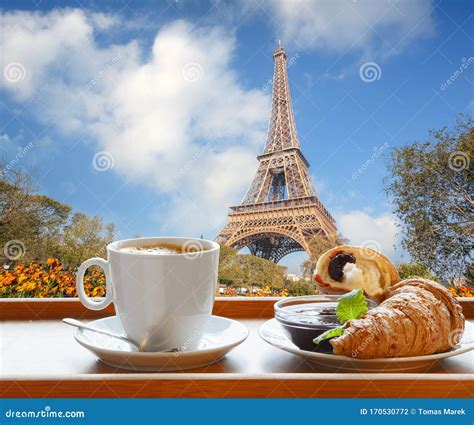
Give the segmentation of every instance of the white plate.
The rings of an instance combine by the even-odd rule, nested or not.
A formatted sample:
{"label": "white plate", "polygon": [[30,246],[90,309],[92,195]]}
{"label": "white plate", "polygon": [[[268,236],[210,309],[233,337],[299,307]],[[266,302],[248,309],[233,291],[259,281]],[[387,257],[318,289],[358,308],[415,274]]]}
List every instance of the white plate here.
{"label": "white plate", "polygon": [[259,333],[262,339],[271,345],[283,350],[303,357],[308,360],[324,367],[333,369],[356,372],[389,372],[418,371],[425,370],[432,366],[438,360],[462,354],[474,349],[474,324],[466,322],[466,328],[460,343],[451,350],[446,352],[429,355],[413,357],[383,358],[362,360],[364,359],[355,359],[344,356],[306,351],[298,348],[288,337],[282,327],[275,319],[271,319],[263,324],[260,328]]}
{"label": "white plate", "polygon": [[[109,336],[82,329],[77,329],[74,335],[77,342],[92,352],[102,361],[110,366],[138,371],[174,371],[191,369],[205,366],[217,362],[224,357],[227,353],[246,339],[248,335],[248,330],[242,323],[226,318],[212,315],[206,325],[203,336],[197,348],[192,351],[170,352],[139,352],[126,342]],[[126,335],[117,316],[113,316],[88,323],[99,329],[104,329],[119,335]]]}

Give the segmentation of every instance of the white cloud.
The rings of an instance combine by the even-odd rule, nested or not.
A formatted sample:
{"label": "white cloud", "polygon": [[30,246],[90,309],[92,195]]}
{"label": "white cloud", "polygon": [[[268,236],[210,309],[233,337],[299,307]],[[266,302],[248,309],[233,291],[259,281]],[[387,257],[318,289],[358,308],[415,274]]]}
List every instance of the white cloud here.
{"label": "white cloud", "polygon": [[398,235],[399,231],[396,218],[391,213],[384,213],[377,216],[371,216],[366,212],[359,210],[356,210],[336,215],[336,220],[339,232],[345,237],[349,239],[351,245],[364,245],[370,247],[377,247],[392,260],[397,262],[402,259],[403,253],[399,245]]}
{"label": "white cloud", "polygon": [[[19,102],[31,99],[39,92],[47,104],[36,110],[38,119],[52,123],[65,136],[78,135],[97,143],[97,151],[106,150],[114,157],[114,170],[130,181],[149,184],[170,197],[169,211],[160,211],[161,218],[174,226],[173,231],[204,232],[219,225],[225,218],[228,205],[239,200],[254,172],[256,155],[264,138],[269,108],[269,99],[259,91],[243,88],[231,66],[235,39],[219,27],[202,27],[195,29],[183,21],[176,21],[161,28],[155,37],[151,51],[141,51],[138,40],[104,47],[96,42],[95,31],[117,24],[116,19],[106,15],[89,14],[79,10],[63,9],[44,14],[25,12],[7,12],[0,16],[2,30],[0,66],[3,70],[12,63],[21,64],[25,71],[23,77],[15,80],[1,79],[0,84]],[[176,217],[182,217],[181,211],[191,211],[196,205],[200,215],[187,214],[180,222]]]}
{"label": "white cloud", "polygon": [[251,7],[265,10],[271,14],[278,27],[279,35],[283,40],[285,44],[296,43],[305,48],[317,48],[329,50],[343,51],[349,48],[359,49],[374,56],[375,51],[382,54],[391,54],[400,50],[415,38],[430,33],[433,29],[431,0],[365,0],[361,1],[341,0],[247,0],[247,4]]}

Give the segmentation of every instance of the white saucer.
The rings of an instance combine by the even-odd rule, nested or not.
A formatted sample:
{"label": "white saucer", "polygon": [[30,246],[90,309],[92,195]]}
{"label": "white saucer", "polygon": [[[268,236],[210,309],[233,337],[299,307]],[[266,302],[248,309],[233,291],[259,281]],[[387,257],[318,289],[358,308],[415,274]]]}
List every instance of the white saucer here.
{"label": "white saucer", "polygon": [[411,372],[425,370],[432,366],[437,361],[446,358],[462,354],[474,349],[474,324],[466,322],[466,328],[460,343],[451,350],[446,352],[429,355],[413,357],[384,358],[363,360],[361,359],[355,359],[344,356],[307,351],[299,349],[289,338],[282,327],[276,319],[271,319],[263,324],[260,328],[259,333],[262,339],[273,346],[288,352],[301,356],[310,361],[327,368],[336,369],[340,371],[363,372],[398,372],[409,371]]}
{"label": "white saucer", "polygon": [[[197,348],[193,351],[167,352],[139,352],[126,342],[109,336],[82,329],[76,329],[74,336],[77,342],[92,352],[103,362],[114,367],[139,371],[175,371],[191,369],[205,366],[219,361],[230,351],[245,340],[248,335],[248,330],[244,325],[234,320],[217,316],[212,316],[206,325],[203,336]],[[125,335],[121,324],[117,316],[112,316],[88,323],[96,328],[110,331],[118,335]]]}

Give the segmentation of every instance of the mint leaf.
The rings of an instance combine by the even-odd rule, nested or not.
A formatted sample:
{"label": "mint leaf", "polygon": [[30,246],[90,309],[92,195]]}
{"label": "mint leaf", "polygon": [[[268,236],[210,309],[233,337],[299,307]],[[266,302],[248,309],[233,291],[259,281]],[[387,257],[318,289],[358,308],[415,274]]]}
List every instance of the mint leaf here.
{"label": "mint leaf", "polygon": [[326,331],[313,340],[314,344],[319,344],[321,341],[342,335],[344,331],[344,329],[343,325],[341,325],[337,327]]}
{"label": "mint leaf", "polygon": [[344,323],[352,319],[357,319],[361,316],[368,311],[367,301],[366,300],[363,292],[361,289],[357,289],[350,292],[342,296],[339,300],[336,311],[337,316],[340,323]]}
{"label": "mint leaf", "polygon": [[345,328],[345,322],[352,319],[357,319],[368,311],[368,306],[363,291],[360,289],[356,289],[340,297],[336,310],[336,312],[339,322],[342,324],[335,328],[326,331],[313,340],[314,344],[319,344],[321,341],[342,335]]}

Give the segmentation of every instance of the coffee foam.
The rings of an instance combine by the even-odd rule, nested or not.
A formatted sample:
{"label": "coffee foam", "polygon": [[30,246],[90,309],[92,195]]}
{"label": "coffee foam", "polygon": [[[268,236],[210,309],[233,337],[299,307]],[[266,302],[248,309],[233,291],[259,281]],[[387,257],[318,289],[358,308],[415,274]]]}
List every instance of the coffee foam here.
{"label": "coffee foam", "polygon": [[120,251],[130,253],[152,255],[177,254],[185,252],[180,245],[162,244],[157,244],[155,245],[131,246],[120,248]]}

